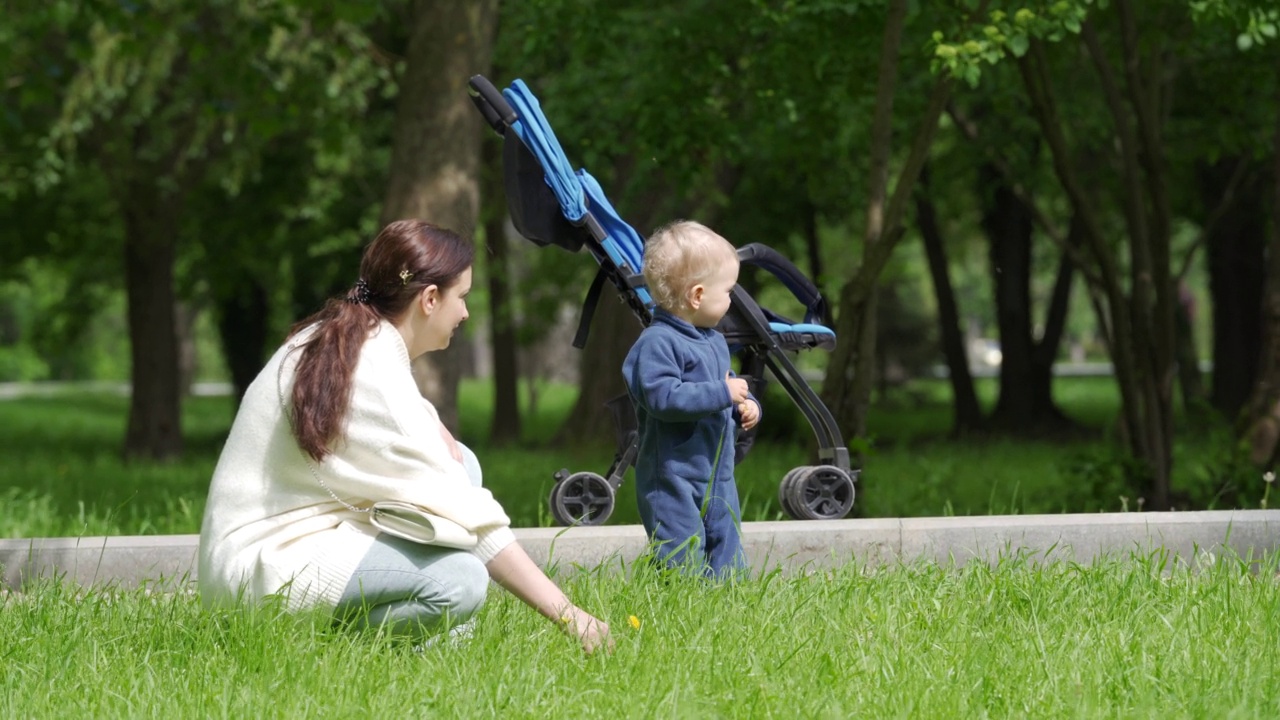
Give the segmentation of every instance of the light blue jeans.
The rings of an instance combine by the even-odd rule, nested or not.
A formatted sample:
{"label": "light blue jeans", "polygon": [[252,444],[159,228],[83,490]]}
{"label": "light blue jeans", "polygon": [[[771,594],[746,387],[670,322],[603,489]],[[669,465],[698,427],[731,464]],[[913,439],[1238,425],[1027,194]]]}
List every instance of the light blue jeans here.
{"label": "light blue jeans", "polygon": [[[357,628],[383,627],[394,635],[417,641],[459,625],[470,619],[483,605],[489,585],[489,576],[485,565],[473,555],[465,551],[419,544],[380,533],[355,570],[335,610],[335,620],[346,626]],[[471,449],[461,446],[465,466],[473,484],[480,487],[482,478],[479,462]]]}

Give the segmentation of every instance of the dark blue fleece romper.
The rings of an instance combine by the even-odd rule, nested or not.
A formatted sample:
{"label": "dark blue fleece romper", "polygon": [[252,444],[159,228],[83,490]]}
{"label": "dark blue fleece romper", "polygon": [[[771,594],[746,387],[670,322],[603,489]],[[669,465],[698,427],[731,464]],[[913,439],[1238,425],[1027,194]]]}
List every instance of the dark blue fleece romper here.
{"label": "dark blue fleece romper", "polygon": [[713,577],[746,565],[739,534],[740,508],[734,477],[734,441],[738,414],[724,380],[730,369],[730,355],[724,337],[713,329],[701,329],[659,308],[623,362],[623,374],[636,410],[639,435],[639,450],[636,462],[636,486],[639,513],[651,540],[659,545],[658,552],[670,566],[691,562]]}

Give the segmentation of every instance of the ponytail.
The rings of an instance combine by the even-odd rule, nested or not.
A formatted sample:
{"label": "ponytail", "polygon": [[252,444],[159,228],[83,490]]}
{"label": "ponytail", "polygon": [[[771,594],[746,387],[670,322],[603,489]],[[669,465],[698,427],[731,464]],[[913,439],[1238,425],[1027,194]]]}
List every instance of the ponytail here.
{"label": "ponytail", "polygon": [[313,335],[301,346],[292,393],[292,427],[300,448],[319,463],[330,451],[329,444],[343,429],[350,404],[354,371],[363,345],[372,329],[378,325],[379,317],[367,305],[350,303],[336,298],[328,301],[321,311],[294,326],[290,336],[313,324],[318,324]]}

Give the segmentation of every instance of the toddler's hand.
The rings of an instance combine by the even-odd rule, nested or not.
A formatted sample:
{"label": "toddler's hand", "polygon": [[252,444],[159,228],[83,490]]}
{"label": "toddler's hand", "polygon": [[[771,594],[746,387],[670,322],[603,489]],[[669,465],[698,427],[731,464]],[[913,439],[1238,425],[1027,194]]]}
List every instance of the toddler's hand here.
{"label": "toddler's hand", "polygon": [[749,395],[749,390],[747,382],[740,378],[731,377],[729,373],[726,373],[725,380],[732,402],[736,405],[746,401]]}
{"label": "toddler's hand", "polygon": [[750,430],[760,421],[760,412],[759,407],[755,401],[748,399],[737,405],[738,409],[742,428],[745,430]]}

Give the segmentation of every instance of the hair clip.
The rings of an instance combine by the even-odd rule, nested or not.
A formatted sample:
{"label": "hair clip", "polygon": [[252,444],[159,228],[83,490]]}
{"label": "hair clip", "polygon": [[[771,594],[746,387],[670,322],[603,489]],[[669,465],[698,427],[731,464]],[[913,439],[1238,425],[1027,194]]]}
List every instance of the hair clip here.
{"label": "hair clip", "polygon": [[361,277],[355,284],[353,288],[346,297],[346,302],[354,304],[370,304],[372,295],[371,289],[365,280]]}
{"label": "hair clip", "polygon": [[402,269],[399,276],[402,281],[402,286],[406,286],[411,278],[412,280],[413,274],[408,269]]}

